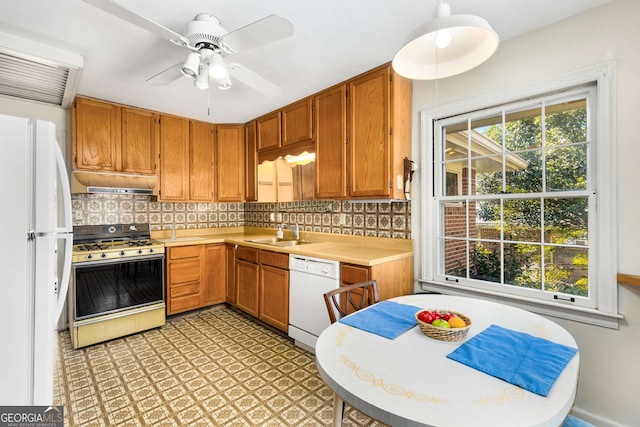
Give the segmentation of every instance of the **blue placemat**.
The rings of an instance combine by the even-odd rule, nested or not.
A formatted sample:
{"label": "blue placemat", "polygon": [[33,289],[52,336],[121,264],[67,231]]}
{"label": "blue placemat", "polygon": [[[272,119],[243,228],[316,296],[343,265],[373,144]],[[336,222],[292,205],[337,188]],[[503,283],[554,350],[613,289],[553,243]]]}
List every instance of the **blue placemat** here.
{"label": "blue placemat", "polygon": [[532,392],[547,397],[557,378],[575,354],[578,349],[556,343],[524,333],[515,331],[495,325],[492,325],[463,344],[451,353],[447,357]]}
{"label": "blue placemat", "polygon": [[383,301],[363,310],[361,310],[339,320],[342,323],[372,333],[391,339],[395,338],[410,329],[418,323],[415,319],[415,313],[423,309],[419,307],[403,304],[392,301]]}

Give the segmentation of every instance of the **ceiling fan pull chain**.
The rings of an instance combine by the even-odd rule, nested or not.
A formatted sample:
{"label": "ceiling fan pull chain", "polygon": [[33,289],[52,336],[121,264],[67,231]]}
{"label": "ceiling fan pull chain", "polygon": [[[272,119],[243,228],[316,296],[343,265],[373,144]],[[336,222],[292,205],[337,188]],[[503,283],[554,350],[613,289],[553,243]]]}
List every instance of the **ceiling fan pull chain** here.
{"label": "ceiling fan pull chain", "polygon": [[210,116],[210,90],[207,90],[207,115]]}

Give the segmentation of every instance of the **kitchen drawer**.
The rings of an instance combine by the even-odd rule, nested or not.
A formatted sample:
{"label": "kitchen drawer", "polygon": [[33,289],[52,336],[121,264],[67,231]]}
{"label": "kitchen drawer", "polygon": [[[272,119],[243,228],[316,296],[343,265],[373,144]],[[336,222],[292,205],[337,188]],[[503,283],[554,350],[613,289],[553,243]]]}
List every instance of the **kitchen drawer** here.
{"label": "kitchen drawer", "polygon": [[169,297],[172,299],[178,297],[182,297],[190,295],[196,295],[199,299],[200,291],[200,284],[197,282],[183,285],[175,285],[170,287],[169,292]]}
{"label": "kitchen drawer", "polygon": [[169,263],[169,273],[170,287],[179,284],[189,282],[200,282],[200,259],[194,259],[196,260],[191,260]]}
{"label": "kitchen drawer", "polygon": [[279,253],[268,251],[261,250],[259,258],[261,265],[267,265],[279,268],[288,270],[289,262],[289,258],[288,254]]}
{"label": "kitchen drawer", "polygon": [[172,314],[186,311],[194,309],[200,307],[200,294],[190,295],[179,297],[170,298],[169,301],[168,314]]}
{"label": "kitchen drawer", "polygon": [[362,282],[369,280],[370,274],[370,268],[366,267],[359,266],[347,264],[341,264],[341,281],[345,284],[350,284]]}
{"label": "kitchen drawer", "polygon": [[258,249],[250,248],[248,247],[238,246],[236,253],[236,260],[243,260],[250,263],[257,264],[258,262]]}
{"label": "kitchen drawer", "polygon": [[192,245],[188,246],[173,247],[169,248],[169,252],[168,256],[170,260],[182,259],[187,258],[199,257],[201,248],[200,245]]}

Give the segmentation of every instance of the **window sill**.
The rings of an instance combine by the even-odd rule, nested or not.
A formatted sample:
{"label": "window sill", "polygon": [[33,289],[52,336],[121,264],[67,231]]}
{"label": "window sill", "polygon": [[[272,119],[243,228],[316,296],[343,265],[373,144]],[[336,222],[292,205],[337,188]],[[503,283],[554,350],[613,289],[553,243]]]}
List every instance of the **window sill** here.
{"label": "window sill", "polygon": [[510,295],[499,294],[488,291],[477,290],[448,283],[445,284],[432,281],[419,280],[420,288],[425,291],[451,295],[464,296],[488,300],[506,304],[513,306],[542,315],[555,317],[613,329],[619,329],[619,320],[625,317],[619,314],[604,313],[597,310],[559,304],[522,298]]}

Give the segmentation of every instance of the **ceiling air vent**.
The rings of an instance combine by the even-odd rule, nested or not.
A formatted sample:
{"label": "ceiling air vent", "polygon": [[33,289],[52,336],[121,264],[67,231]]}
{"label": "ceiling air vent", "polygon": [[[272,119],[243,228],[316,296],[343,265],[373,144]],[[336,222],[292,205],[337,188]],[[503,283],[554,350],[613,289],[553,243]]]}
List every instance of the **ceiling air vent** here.
{"label": "ceiling air vent", "polygon": [[4,33],[0,33],[0,96],[5,96],[56,105],[67,108],[73,99],[77,82],[83,63],[83,58],[79,55],[64,51],[57,48],[35,42]]}

